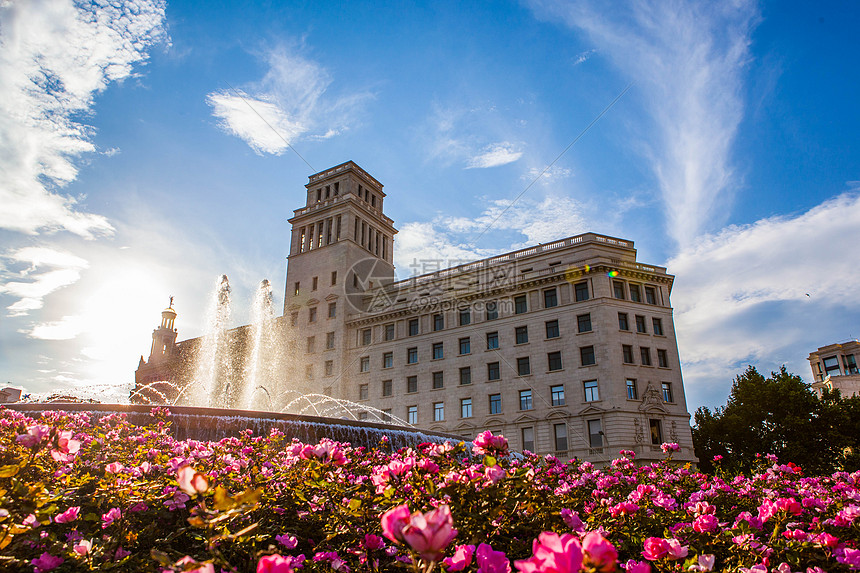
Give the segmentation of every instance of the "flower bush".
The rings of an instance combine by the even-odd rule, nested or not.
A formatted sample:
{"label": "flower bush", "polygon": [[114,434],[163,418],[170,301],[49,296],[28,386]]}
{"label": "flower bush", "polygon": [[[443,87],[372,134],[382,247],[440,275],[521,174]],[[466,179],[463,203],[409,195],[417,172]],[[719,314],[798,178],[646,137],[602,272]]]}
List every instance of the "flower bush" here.
{"label": "flower bush", "polygon": [[266,436],[240,435],[212,443],[171,438],[168,411],[156,407],[149,427],[135,427],[116,414],[92,423],[87,414],[46,413],[38,420],[10,410],[0,410],[0,570],[36,572],[85,570],[242,572],[357,571],[579,572],[724,571],[795,573],[841,572],[860,569],[860,473],[814,477],[769,455],[753,475],[706,475],[671,462],[674,445],[666,445],[667,459],[652,465],[636,465],[632,452],[624,451],[604,469],[579,461],[563,463],[552,457],[510,456],[505,439],[485,432],[473,444],[424,444],[392,453],[384,440],[376,448],[356,448],[329,440],[310,445],[290,440],[277,430]]}

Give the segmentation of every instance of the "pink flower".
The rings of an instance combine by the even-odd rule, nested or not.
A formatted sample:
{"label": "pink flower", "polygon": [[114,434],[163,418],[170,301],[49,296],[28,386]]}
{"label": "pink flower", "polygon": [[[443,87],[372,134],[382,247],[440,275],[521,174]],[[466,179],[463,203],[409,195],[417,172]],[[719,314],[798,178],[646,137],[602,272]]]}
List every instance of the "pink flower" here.
{"label": "pink flower", "polygon": [[109,464],[104,468],[109,473],[115,474],[121,472],[125,467],[122,463],[118,462],[114,462]]}
{"label": "pink flower", "polygon": [[630,560],[625,564],[625,569],[626,573],[651,573],[651,568],[648,563],[643,561],[638,561]]}
{"label": "pink flower", "polygon": [[[21,434],[16,436],[16,442],[17,442],[28,448],[32,448],[41,442],[50,432],[50,428],[45,425],[37,424],[28,427],[26,434]],[[53,558],[53,557],[46,553],[42,556],[48,555]]]}
{"label": "pink flower", "polygon": [[599,533],[594,531],[586,534],[582,541],[582,548],[585,554],[584,559],[586,565],[591,565],[598,571],[604,573],[615,571],[617,565],[618,555],[617,551],[614,546]]}
{"label": "pink flower", "polygon": [[384,548],[385,544],[384,540],[380,537],[376,535],[372,534],[366,534],[362,541],[362,547],[368,550],[379,550]]}
{"label": "pink flower", "polygon": [[515,561],[515,566],[521,573],[578,573],[582,565],[583,558],[581,545],[579,540],[576,536],[569,534],[560,535],[550,532],[543,532],[533,543],[533,556],[526,560]]}
{"label": "pink flower", "polygon": [[585,531],[584,525],[578,513],[566,508],[563,508],[560,513],[561,516],[567,526],[573,531],[579,533],[584,533]]}
{"label": "pink flower", "polygon": [[678,540],[673,538],[669,538],[671,539],[666,539],[667,547],[667,555],[669,558],[674,560],[681,559],[687,556],[688,552],[688,547],[682,546]]}
{"label": "pink flower", "polygon": [[716,531],[719,527],[717,518],[711,514],[702,514],[697,517],[693,523],[693,530],[700,533],[712,532]]}
{"label": "pink flower", "polygon": [[73,547],[74,552],[82,556],[87,554],[92,548],[92,541],[83,539],[76,543]]}
{"label": "pink flower", "polygon": [[102,528],[104,529],[111,525],[115,521],[121,519],[122,516],[120,508],[112,508],[106,513],[102,515]]}
{"label": "pink flower", "polygon": [[497,483],[506,476],[505,470],[498,465],[490,467],[485,467],[484,474],[488,481],[493,484]]}
{"label": "pink flower", "polygon": [[403,541],[403,529],[409,524],[410,514],[407,504],[403,504],[383,513],[381,517],[381,524],[384,536],[396,543]]}
{"label": "pink flower", "polygon": [[[214,565],[211,563],[204,563],[198,562],[191,557],[186,555],[186,556],[177,561],[175,564],[182,567],[181,571],[185,571],[188,570],[200,573],[215,573]],[[192,569],[185,569],[189,565],[197,565],[197,567]]]}
{"label": "pink flower", "polygon": [[180,492],[176,492],[172,498],[164,501],[163,505],[168,508],[169,511],[175,511],[178,509],[186,509],[186,502],[190,500],[189,496],[185,494]]}
{"label": "pink flower", "polygon": [[500,435],[494,436],[490,430],[486,430],[478,435],[472,442],[473,446],[472,450],[477,455],[483,455],[495,453],[503,455],[507,453],[508,445],[507,439]]}
{"label": "pink flower", "polygon": [[505,553],[501,551],[494,551],[490,545],[483,543],[478,546],[476,553],[476,559],[478,566],[478,573],[511,573],[510,563]]}
{"label": "pink flower", "polygon": [[704,554],[698,556],[697,560],[697,564],[691,565],[689,568],[690,571],[701,572],[707,572],[712,571],[715,563],[715,555],[711,554]]}
{"label": "pink flower", "polygon": [[444,559],[443,562],[448,571],[461,571],[470,565],[475,551],[475,545],[459,545],[455,547],[455,551],[453,556]]}
{"label": "pink flower", "polygon": [[73,439],[73,431],[60,431],[58,438],[58,448],[62,453],[69,454],[76,454],[80,448],[81,442]]}
{"label": "pink flower", "polygon": [[29,527],[37,527],[40,525],[35,515],[31,513],[23,520],[23,525]]}
{"label": "pink flower", "polygon": [[296,547],[298,543],[296,537],[292,535],[288,534],[283,534],[281,535],[276,535],[275,538],[277,541],[287,549],[292,549]]}
{"label": "pink flower", "polygon": [[184,466],[177,471],[177,480],[180,488],[187,494],[192,496],[197,494],[207,492],[209,485],[207,479],[201,474],[189,466]]}
{"label": "pink flower", "polygon": [[292,559],[275,554],[276,555],[263,556],[258,562],[257,569],[257,573],[293,573]]}
{"label": "pink flower", "polygon": [[60,565],[65,561],[60,557],[54,556],[46,552],[39,557],[31,561],[35,573],[39,573],[52,570]]}
{"label": "pink flower", "polygon": [[664,557],[668,551],[668,545],[663,538],[654,537],[650,537],[645,540],[642,555],[645,559],[653,561]]}
{"label": "pink flower", "polygon": [[80,507],[78,506],[68,508],[65,512],[58,515],[53,520],[58,523],[67,523],[73,521],[77,519],[79,514]]}
{"label": "pink flower", "polygon": [[661,448],[664,453],[675,452],[679,451],[681,449],[680,448],[679,444],[675,443],[663,443],[662,445],[661,443]]}
{"label": "pink flower", "polygon": [[403,539],[423,559],[429,561],[439,561],[442,557],[442,551],[456,536],[458,532],[453,527],[453,520],[448,505],[443,504],[436,509],[423,514],[419,512],[413,513],[408,524],[402,530]]}

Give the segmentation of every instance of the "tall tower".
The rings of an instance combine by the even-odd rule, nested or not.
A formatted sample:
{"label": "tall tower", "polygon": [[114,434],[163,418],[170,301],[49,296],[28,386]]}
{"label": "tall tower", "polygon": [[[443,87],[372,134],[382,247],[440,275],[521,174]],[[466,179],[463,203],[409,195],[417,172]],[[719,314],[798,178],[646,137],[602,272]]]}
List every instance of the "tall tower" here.
{"label": "tall tower", "polygon": [[161,362],[171,357],[177,336],[177,330],[173,327],[177,314],[173,307],[173,298],[171,295],[169,306],[162,311],[162,319],[158,328],[154,329],[152,335],[153,341],[149,358],[149,364]]}
{"label": "tall tower", "polygon": [[306,205],[294,211],[294,215],[289,221],[292,226],[290,253],[288,257],[284,313],[288,326],[288,340],[293,365],[290,382],[297,391],[322,393],[341,396],[342,374],[349,365],[343,364],[347,346],[345,322],[349,317],[365,310],[369,302],[364,295],[365,291],[394,280],[393,241],[396,231],[392,220],[383,214],[384,186],[352,161],[348,162],[310,176],[306,189]]}

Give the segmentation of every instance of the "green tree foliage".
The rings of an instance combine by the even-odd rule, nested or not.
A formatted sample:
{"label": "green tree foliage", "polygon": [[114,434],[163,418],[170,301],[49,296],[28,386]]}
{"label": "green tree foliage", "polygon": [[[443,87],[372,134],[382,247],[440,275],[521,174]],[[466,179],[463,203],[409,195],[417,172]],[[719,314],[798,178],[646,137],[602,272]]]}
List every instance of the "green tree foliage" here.
{"label": "green tree foliage", "polygon": [[860,397],[843,398],[836,392],[826,394],[820,399],[800,377],[789,373],[784,367],[765,378],[751,366],[733,382],[727,405],[712,410],[702,406],[695,412],[693,433],[694,445],[703,470],[712,472],[714,456],[723,456],[720,465],[726,471],[750,472],[758,457],[773,453],[784,463],[792,462],[802,467],[807,474],[821,474],[839,470],[855,471],[860,467]]}

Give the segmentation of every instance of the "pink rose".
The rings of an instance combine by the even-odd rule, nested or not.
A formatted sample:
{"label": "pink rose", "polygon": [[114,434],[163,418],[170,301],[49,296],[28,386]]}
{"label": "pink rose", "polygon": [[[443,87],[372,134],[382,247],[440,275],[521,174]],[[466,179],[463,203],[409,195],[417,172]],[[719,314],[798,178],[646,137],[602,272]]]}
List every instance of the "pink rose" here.
{"label": "pink rose", "polygon": [[489,544],[482,543],[478,547],[476,553],[476,559],[478,566],[478,573],[511,573],[510,563],[505,553],[501,551],[494,551]]}
{"label": "pink rose", "polygon": [[663,538],[654,537],[650,537],[645,540],[642,555],[645,559],[653,561],[664,557],[668,551],[668,545]]}
{"label": "pink rose", "polygon": [[697,517],[693,523],[693,530],[700,533],[715,532],[719,527],[718,520],[713,514],[702,514]]}
{"label": "pink rose", "polygon": [[453,556],[443,560],[443,563],[447,569],[447,571],[461,571],[471,564],[475,549],[475,545],[459,545],[455,547],[455,551]]}
{"label": "pink rose", "polygon": [[423,514],[416,512],[412,515],[408,524],[402,530],[403,538],[422,559],[429,561],[439,561],[442,557],[442,551],[456,536],[458,532],[453,527],[453,520],[448,505],[441,505],[436,509]]}
{"label": "pink rose", "polygon": [[569,534],[560,535],[550,532],[543,532],[533,543],[533,556],[526,560],[515,561],[515,566],[521,573],[579,573],[583,561],[582,548],[579,540],[576,536]]}
{"label": "pink rose", "polygon": [[608,573],[616,570],[618,555],[616,548],[598,532],[593,531],[586,534],[582,541],[582,548],[585,554],[584,560],[587,565],[591,565],[598,571],[602,573]]}
{"label": "pink rose", "polygon": [[87,554],[92,548],[92,542],[89,540],[82,539],[72,547],[75,553],[82,556]]}
{"label": "pink rose", "polygon": [[[50,432],[50,428],[45,425],[37,424],[28,427],[26,434],[21,434],[16,436],[16,442],[17,442],[28,448],[32,448],[41,442]],[[47,555],[53,558],[50,554],[45,553],[43,556]]]}
{"label": "pink rose", "polygon": [[407,505],[403,504],[383,513],[381,517],[381,524],[383,533],[387,538],[396,543],[403,541],[403,529],[408,525],[410,518],[410,513]]}
{"label": "pink rose", "polygon": [[201,474],[189,466],[184,466],[177,471],[177,480],[180,488],[187,494],[192,496],[201,493],[205,493],[208,489],[209,485],[207,479]]}
{"label": "pink rose", "polygon": [[122,463],[118,462],[114,462],[109,464],[104,468],[109,473],[115,474],[121,472],[125,467]]}
{"label": "pink rose", "polygon": [[500,435],[494,436],[489,429],[477,435],[473,442],[473,452],[477,455],[482,455],[496,453],[503,455],[507,453],[508,445],[507,439]]}
{"label": "pink rose", "polygon": [[46,552],[39,557],[31,561],[35,573],[39,573],[49,571],[54,569],[63,563],[65,561],[60,557],[54,556]]}
{"label": "pink rose", "polygon": [[292,549],[296,547],[298,543],[297,539],[295,536],[288,534],[284,534],[282,535],[276,535],[275,538],[277,541],[287,549]]}
{"label": "pink rose", "polygon": [[672,538],[666,540],[667,546],[667,555],[669,558],[674,560],[681,559],[687,556],[688,552],[688,548],[685,546],[681,546],[680,542],[676,539]]}
{"label": "pink rose", "polygon": [[292,559],[275,554],[276,555],[263,556],[258,562],[257,569],[257,573],[293,573]]}
{"label": "pink rose", "polygon": [[80,507],[78,506],[68,508],[65,512],[58,515],[53,520],[58,523],[67,523],[73,521],[77,519],[79,514]]}
{"label": "pink rose", "polygon": [[112,508],[106,513],[102,515],[102,528],[104,529],[111,525],[115,521],[121,519],[122,514],[120,508]]}
{"label": "pink rose", "polygon": [[651,568],[649,564],[643,561],[638,561],[630,560],[626,563],[626,567],[625,569],[626,573],[651,573]]}

